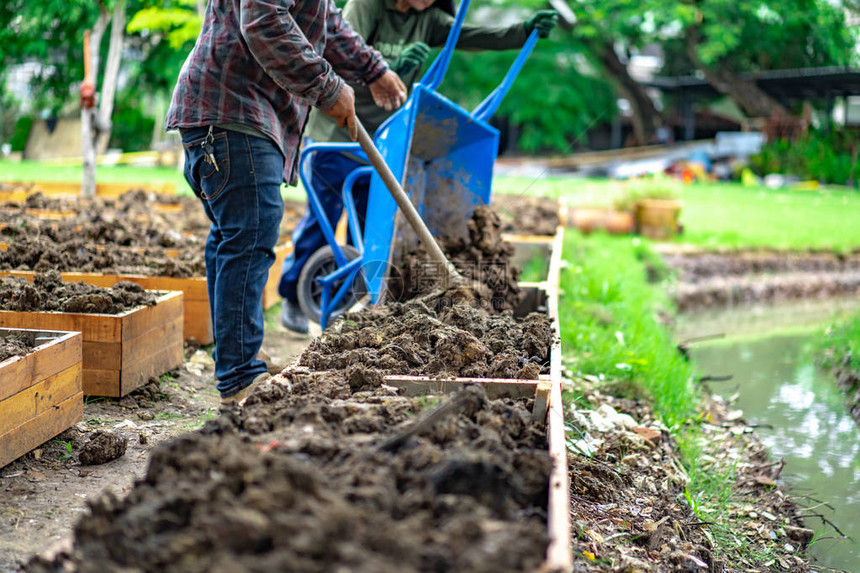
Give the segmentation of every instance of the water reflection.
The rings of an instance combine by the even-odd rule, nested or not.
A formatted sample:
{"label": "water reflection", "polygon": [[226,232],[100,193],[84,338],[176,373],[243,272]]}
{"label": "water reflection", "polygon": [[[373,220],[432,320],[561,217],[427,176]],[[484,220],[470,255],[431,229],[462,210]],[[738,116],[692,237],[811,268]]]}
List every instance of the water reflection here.
{"label": "water reflection", "polygon": [[[739,309],[722,313],[684,317],[679,324],[677,339],[682,341],[700,335],[726,331],[726,338],[693,344],[690,353],[700,375],[734,374],[732,381],[712,384],[711,388],[726,398],[739,393],[735,406],[742,409],[748,422],[763,425],[757,431],[774,459],[785,457],[787,464],[782,477],[792,495],[808,495],[829,503],[835,510],[819,509],[847,535],[855,540],[860,540],[860,432],[844,405],[844,397],[828,376],[815,368],[808,350],[809,343],[827,323],[842,311],[860,306],[860,301],[854,300],[844,304],[820,308],[801,305],[794,321],[788,319],[795,307],[760,307],[754,311]],[[860,571],[860,543],[849,540],[824,539],[813,544],[811,552],[819,565],[851,571]],[[836,537],[831,527],[822,527],[818,518],[807,519],[807,525],[818,531],[818,537]],[[767,330],[769,315],[778,327]]]}

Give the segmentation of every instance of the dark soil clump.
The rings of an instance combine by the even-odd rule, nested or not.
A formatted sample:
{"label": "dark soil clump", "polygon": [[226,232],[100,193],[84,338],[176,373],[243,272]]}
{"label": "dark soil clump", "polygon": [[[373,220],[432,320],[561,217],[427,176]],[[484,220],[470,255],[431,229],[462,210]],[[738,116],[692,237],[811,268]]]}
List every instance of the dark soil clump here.
{"label": "dark soil clump", "polygon": [[29,333],[17,332],[0,331],[0,363],[12,357],[23,356],[29,353],[36,347],[33,335]]}
{"label": "dark soil clump", "polygon": [[0,310],[17,311],[53,311],[75,313],[119,314],[137,307],[155,305],[159,294],[144,290],[139,284],[124,281],[119,282],[109,289],[81,283],[64,283],[59,271],[49,271],[43,274],[37,274],[33,283],[18,277],[7,277],[0,280]]}
{"label": "dark soil clump", "polygon": [[561,223],[559,216],[559,201],[543,197],[531,197],[516,195],[497,195],[493,197],[492,205],[498,213],[503,224],[502,231],[506,233],[513,233],[527,235],[554,235],[557,228]]}
{"label": "dark soil clump", "polygon": [[[55,269],[64,272],[91,272],[184,278],[205,276],[204,247],[211,226],[197,197],[160,195],[139,190],[127,192],[116,199],[53,198],[37,193],[28,196],[23,204],[6,203],[0,211],[0,241],[8,243],[8,250],[0,252],[0,270],[39,270]],[[281,229],[281,236],[288,237],[304,212],[304,204],[287,199]],[[32,210],[50,210],[56,212],[47,218]]]}
{"label": "dark soil clump", "polygon": [[109,494],[91,502],[91,511],[77,522],[73,549],[51,561],[31,561],[28,571],[59,571],[69,567],[95,571],[127,569],[157,573],[246,571],[312,573],[350,571],[371,573],[465,571],[477,573],[535,571],[543,561],[548,539],[545,528],[547,487],[551,461],[546,449],[545,433],[532,424],[527,403],[486,399],[482,389],[471,388],[466,408],[410,439],[394,452],[380,447],[387,436],[409,425],[426,402],[377,392],[352,395],[345,381],[294,380],[292,391],[283,384],[266,384],[252,394],[242,410],[230,410],[199,432],[178,438],[154,450],[146,476],[122,502]]}
{"label": "dark soil clump", "polygon": [[[440,237],[440,246],[448,258],[463,276],[471,282],[486,286],[490,294],[482,296],[487,299],[492,308],[499,311],[516,308],[520,297],[518,282],[521,270],[511,263],[515,247],[502,239],[502,224],[497,213],[490,206],[481,206],[476,208],[467,224],[469,239],[458,237]],[[435,263],[431,263],[424,249],[419,246],[404,256],[396,274],[390,284],[392,299],[402,301],[428,294],[439,287],[440,272]]]}
{"label": "dark soil clump", "polygon": [[126,438],[118,434],[100,430],[93,433],[82,447],[79,456],[79,461],[82,466],[107,463],[124,455],[126,451],[128,442]]}
{"label": "dark soil clump", "polygon": [[510,312],[492,314],[483,309],[463,304],[437,307],[441,295],[435,294],[405,303],[394,303],[349,314],[313,341],[301,357],[299,363],[318,371],[332,370],[345,371],[352,389],[371,388],[382,383],[383,376],[390,374],[536,379],[539,374],[548,372],[550,348],[554,337],[551,321],[545,314],[533,313],[518,321]]}
{"label": "dark soil clump", "polygon": [[89,272],[152,276],[165,276],[183,278],[198,276],[205,276],[205,263],[201,255],[193,252],[182,253],[177,257],[168,257],[162,248],[139,251],[130,250],[114,245],[101,246],[89,244],[84,240],[76,239],[66,243],[59,243],[43,237],[20,239],[9,245],[7,251],[0,251],[0,270],[11,270],[42,271],[53,269],[63,272]]}

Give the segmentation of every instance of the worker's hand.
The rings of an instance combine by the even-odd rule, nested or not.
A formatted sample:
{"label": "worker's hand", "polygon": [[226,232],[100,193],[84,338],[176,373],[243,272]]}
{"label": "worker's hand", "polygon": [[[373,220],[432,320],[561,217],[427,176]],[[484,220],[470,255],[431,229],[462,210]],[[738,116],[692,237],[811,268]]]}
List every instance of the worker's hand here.
{"label": "worker's hand", "polygon": [[407,98],[407,91],[405,86],[400,78],[395,72],[388,70],[385,74],[369,86],[373,98],[376,105],[390,111],[397,109],[405,103]]}
{"label": "worker's hand", "polygon": [[558,19],[558,13],[552,10],[544,10],[536,13],[529,19],[525,22],[525,28],[527,33],[530,34],[534,29],[538,29],[538,34],[540,38],[547,38],[553,28],[557,25]]}
{"label": "worker's hand", "polygon": [[354,92],[350,86],[344,83],[342,88],[334,105],[330,108],[326,110],[320,110],[325,114],[337,120],[338,127],[347,127],[351,140],[356,142],[358,135],[357,131]]}
{"label": "worker's hand", "polygon": [[398,75],[403,76],[410,73],[421,66],[430,54],[430,48],[426,43],[418,41],[408,45],[391,65],[391,67]]}

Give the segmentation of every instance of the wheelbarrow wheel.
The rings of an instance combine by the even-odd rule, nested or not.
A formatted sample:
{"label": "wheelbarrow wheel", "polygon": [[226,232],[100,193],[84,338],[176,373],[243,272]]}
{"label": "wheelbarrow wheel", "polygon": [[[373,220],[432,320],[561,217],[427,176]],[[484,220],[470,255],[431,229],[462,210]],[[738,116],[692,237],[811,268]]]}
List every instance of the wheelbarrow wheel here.
{"label": "wheelbarrow wheel", "polygon": [[[297,286],[298,303],[309,320],[320,323],[322,315],[321,303],[323,287],[318,280],[337,270],[337,265],[332,248],[329,244],[315,251],[307,261],[300,275]],[[346,310],[363,297],[366,292],[366,287],[360,272],[354,279],[350,290],[331,314],[332,319]],[[358,250],[348,244],[340,247],[347,260],[351,261],[359,256]],[[344,281],[338,281],[332,286],[332,297],[342,285]]]}

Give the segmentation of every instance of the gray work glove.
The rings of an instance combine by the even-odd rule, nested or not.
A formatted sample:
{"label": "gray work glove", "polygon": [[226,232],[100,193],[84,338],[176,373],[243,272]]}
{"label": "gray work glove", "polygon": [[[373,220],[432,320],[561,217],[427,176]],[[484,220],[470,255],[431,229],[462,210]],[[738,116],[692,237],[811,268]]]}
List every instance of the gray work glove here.
{"label": "gray work glove", "polygon": [[390,68],[401,77],[410,73],[421,66],[430,54],[430,48],[426,43],[420,42],[416,42],[407,45],[395,61],[391,64]]}
{"label": "gray work glove", "polygon": [[558,13],[552,10],[546,10],[542,11],[538,11],[524,23],[526,31],[529,35],[535,29],[537,29],[540,38],[547,38],[553,28],[557,25],[558,19]]}

